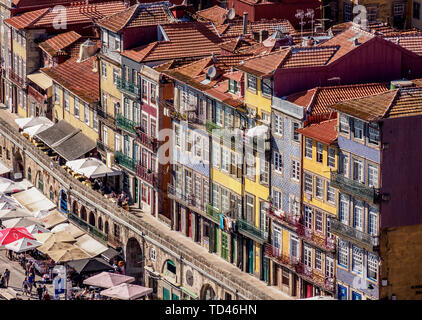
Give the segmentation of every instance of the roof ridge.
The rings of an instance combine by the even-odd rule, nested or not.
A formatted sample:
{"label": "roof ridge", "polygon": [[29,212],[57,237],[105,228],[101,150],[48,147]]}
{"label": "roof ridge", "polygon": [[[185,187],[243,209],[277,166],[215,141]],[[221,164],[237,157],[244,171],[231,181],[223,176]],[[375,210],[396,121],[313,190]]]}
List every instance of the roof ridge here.
{"label": "roof ridge", "polygon": [[[134,5],[133,6],[128,8],[128,11],[133,8],[133,10],[132,14],[130,14],[127,20],[122,26],[120,29],[120,30],[126,27],[133,18],[135,14],[136,13],[137,13],[139,7],[140,9],[140,3],[138,3]],[[125,11],[121,11],[123,12],[119,12],[116,14],[122,13]]]}
{"label": "roof ridge", "polygon": [[386,82],[372,82],[370,83],[364,83],[350,84],[346,84],[335,86],[325,86],[317,87],[325,90],[326,89],[346,88],[348,88],[359,87],[381,85],[385,85],[388,83]]}
{"label": "roof ridge", "polygon": [[[391,91],[396,91],[394,95],[389,104],[382,115],[382,118],[384,118],[391,109],[392,108],[394,103],[401,94],[400,89],[395,89]],[[387,93],[389,92],[388,90]]]}

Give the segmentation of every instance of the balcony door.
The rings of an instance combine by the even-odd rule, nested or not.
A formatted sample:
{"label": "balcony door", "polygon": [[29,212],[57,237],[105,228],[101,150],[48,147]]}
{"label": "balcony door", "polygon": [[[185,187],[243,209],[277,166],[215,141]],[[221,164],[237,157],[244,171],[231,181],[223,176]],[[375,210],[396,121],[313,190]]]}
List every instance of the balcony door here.
{"label": "balcony door", "polygon": [[126,156],[130,156],[130,141],[129,136],[124,136],[124,152]]}

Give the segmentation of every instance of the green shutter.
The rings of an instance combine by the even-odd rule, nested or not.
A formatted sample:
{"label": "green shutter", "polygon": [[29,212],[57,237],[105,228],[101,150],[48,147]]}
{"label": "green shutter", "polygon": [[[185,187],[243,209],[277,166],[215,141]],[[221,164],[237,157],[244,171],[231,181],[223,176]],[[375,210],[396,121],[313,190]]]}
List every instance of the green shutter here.
{"label": "green shutter", "polygon": [[221,234],[221,257],[225,259],[226,260],[228,260],[228,237],[227,233],[223,232]]}
{"label": "green shutter", "polygon": [[170,300],[170,294],[169,290],[163,287],[163,300]]}

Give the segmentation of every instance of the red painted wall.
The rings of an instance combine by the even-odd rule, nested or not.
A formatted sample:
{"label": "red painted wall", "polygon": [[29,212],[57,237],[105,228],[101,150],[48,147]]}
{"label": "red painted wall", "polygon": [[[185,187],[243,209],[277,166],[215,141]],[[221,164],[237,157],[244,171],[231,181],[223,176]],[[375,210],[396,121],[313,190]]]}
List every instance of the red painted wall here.
{"label": "red painted wall", "polygon": [[414,116],[412,117],[407,117],[384,120],[382,125],[381,142],[388,143],[388,147],[381,152],[381,194],[385,193],[390,195],[390,200],[380,202],[381,211],[380,224],[381,228],[419,224],[422,223],[421,205],[422,195],[422,172],[421,168],[422,158],[422,148],[420,148],[420,138],[422,135],[422,116]]}
{"label": "red painted wall", "polygon": [[294,93],[310,89],[317,86],[336,85],[340,83],[336,82],[329,82],[328,79],[335,77],[341,77],[340,85],[346,84],[376,82],[396,80],[402,78],[403,72],[407,66],[412,66],[412,74],[413,78],[422,75],[422,57],[418,57],[396,45],[379,38],[372,39],[330,65],[319,67],[314,67],[287,69],[279,69],[275,72],[274,79],[274,92],[277,97],[282,97]]}
{"label": "red painted wall", "polygon": [[126,29],[124,32],[123,38],[124,46],[124,50],[153,42],[157,41],[157,26],[151,26],[147,27],[143,27]]}

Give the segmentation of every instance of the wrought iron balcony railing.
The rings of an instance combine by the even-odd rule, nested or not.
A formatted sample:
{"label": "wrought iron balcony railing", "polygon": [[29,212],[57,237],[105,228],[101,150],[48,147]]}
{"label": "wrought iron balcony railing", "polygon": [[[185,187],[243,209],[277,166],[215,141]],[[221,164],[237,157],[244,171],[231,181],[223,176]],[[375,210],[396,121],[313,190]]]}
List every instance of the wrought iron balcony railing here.
{"label": "wrought iron balcony railing", "polygon": [[219,223],[220,221],[220,212],[216,209],[210,204],[207,204],[206,211],[207,216],[215,222]]}
{"label": "wrought iron balcony railing", "polygon": [[147,148],[154,152],[156,152],[158,148],[158,142],[156,138],[150,136],[141,130],[141,127],[137,127],[135,128],[137,135],[137,136],[136,140],[141,144]]}
{"label": "wrought iron balcony railing", "polygon": [[116,151],[115,154],[115,162],[120,165],[132,171],[132,172],[136,172],[136,161],[130,157],[119,151]]}
{"label": "wrought iron balcony railing", "polygon": [[8,75],[9,79],[13,81],[22,87],[25,87],[27,83],[25,79],[20,76],[14,71],[11,69],[8,70]]}
{"label": "wrought iron balcony railing", "polygon": [[257,227],[251,223],[238,217],[237,222],[239,232],[260,242],[264,242],[265,241],[267,237],[267,233],[263,230]]}
{"label": "wrought iron balcony railing", "polygon": [[43,104],[47,101],[47,96],[42,94],[43,93],[38,92],[35,88],[29,85],[27,88],[28,92],[28,94],[34,98],[38,103]]}
{"label": "wrought iron balcony railing", "polygon": [[331,219],[330,226],[330,232],[336,235],[345,240],[347,240],[356,244],[364,247],[370,250],[376,249],[379,245],[379,236],[374,236],[369,234],[358,230],[339,221],[340,220]]}
{"label": "wrought iron balcony railing", "polygon": [[117,87],[120,90],[130,94],[138,98],[139,98],[140,94],[140,91],[138,86],[132,82],[126,80],[121,78],[122,77],[116,77]]}
{"label": "wrought iron balcony railing", "polygon": [[295,270],[298,275],[306,280],[315,284],[321,288],[326,291],[333,292],[335,287],[335,280],[333,277],[329,277],[324,274],[323,271],[312,267],[310,267],[301,262],[295,265]]}
{"label": "wrought iron balcony railing", "polygon": [[97,228],[91,225],[76,215],[72,214],[74,213],[69,213],[68,216],[70,220],[74,222],[78,225],[83,229],[87,231],[92,235],[98,239],[106,243],[107,243],[108,239],[107,235]]}
{"label": "wrought iron balcony railing", "polygon": [[130,132],[136,134],[136,132],[135,127],[139,126],[139,123],[137,123],[125,117],[121,114],[117,114],[116,119],[116,125],[120,128],[128,132]]}
{"label": "wrought iron balcony railing", "polygon": [[290,268],[294,268],[299,262],[299,258],[286,254],[283,253],[281,248],[277,248],[272,245],[268,243],[266,244],[265,245],[265,255],[269,258],[271,258],[277,262],[285,266]]}
{"label": "wrought iron balcony railing", "polygon": [[295,230],[297,229],[299,221],[299,216],[292,213],[287,212],[283,212],[280,210],[278,210],[272,206],[271,205],[267,212],[270,218],[274,219],[278,222],[286,226],[294,229]]}
{"label": "wrought iron balcony railing", "polygon": [[308,242],[313,244],[325,250],[330,251],[335,251],[335,238],[333,237],[329,237],[323,234],[312,229],[307,227],[300,223],[298,223],[297,226],[297,232],[300,237],[304,239]]}
{"label": "wrought iron balcony railing", "polygon": [[206,213],[206,209],[202,203],[200,198],[195,195],[188,196],[180,189],[171,184],[167,184],[167,193],[169,197],[170,198],[180,202],[186,206],[193,210],[199,211],[199,213],[204,214]]}
{"label": "wrought iron balcony railing", "polygon": [[149,169],[143,166],[142,164],[138,163],[136,165],[136,175],[140,178],[153,186],[153,187],[157,187],[157,174],[153,172]]}
{"label": "wrought iron balcony railing", "polygon": [[367,186],[357,181],[350,179],[346,177],[340,173],[335,171],[331,171],[331,175],[330,184],[334,187],[371,202],[374,203],[378,200],[379,196],[379,189]]}

